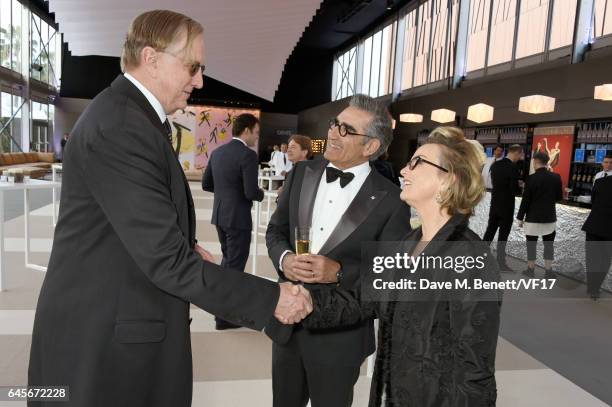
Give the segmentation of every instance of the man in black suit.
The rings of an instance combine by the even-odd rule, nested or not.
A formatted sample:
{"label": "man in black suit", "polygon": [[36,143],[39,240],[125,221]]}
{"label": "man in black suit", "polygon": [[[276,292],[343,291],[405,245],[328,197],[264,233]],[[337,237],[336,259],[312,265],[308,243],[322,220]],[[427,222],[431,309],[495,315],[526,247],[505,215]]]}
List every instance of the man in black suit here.
{"label": "man in black suit", "polygon": [[[236,117],[232,125],[233,139],[228,143],[215,150],[212,154],[202,180],[202,187],[206,191],[215,193],[211,223],[216,227],[223,255],[221,266],[243,271],[248,259],[251,239],[252,223],[251,210],[253,201],[262,201],[265,193],[258,187],[258,161],[257,154],[250,148],[256,145],[260,132],[258,119],[250,114],[243,114]],[[240,327],[216,317],[216,330],[222,330]]]}
{"label": "man in black suit", "polygon": [[521,146],[515,144],[510,147],[506,157],[492,164],[490,169],[492,185],[491,200],[488,224],[484,235],[483,240],[488,242],[492,241],[499,227],[497,250],[497,258],[501,271],[512,271],[506,263],[506,255],[505,250],[508,237],[510,233],[514,217],[515,203],[515,197],[519,191],[519,172],[515,164],[522,158],[523,150]]}
{"label": "man in black suit", "polygon": [[[282,286],[238,271],[226,270],[203,259],[211,256],[197,244],[195,237],[195,213],[190,189],[170,142],[171,130],[166,115],[186,106],[190,91],[203,86],[204,43],[201,25],[184,15],[164,10],[143,13],[133,21],[125,42],[122,59],[122,75],[92,101],[76,123],[66,150],[60,212],[47,272],[40,292],[34,324],[28,375],[28,386],[69,386],[69,400],[65,406],[190,407],[193,381],[189,321],[190,303],[233,322],[256,329],[262,329],[276,316],[288,322],[296,321],[307,313],[306,299],[299,296],[290,284]],[[52,406],[57,403],[30,401],[29,406]]]}
{"label": "man in black suit", "polygon": [[528,268],[522,273],[528,277],[534,277],[535,273],[536,248],[538,237],[542,236],[544,244],[545,278],[555,278],[552,268],[554,257],[554,241],[556,234],[556,202],[562,199],[562,181],[560,175],[548,170],[549,155],[544,152],[537,152],[532,156],[535,172],[529,176],[525,185],[523,194],[517,217],[520,227],[524,227],[527,243],[527,252]]}
{"label": "man in black suit", "polygon": [[[351,101],[349,106],[330,122],[325,160],[299,162],[287,176],[276,210],[271,218],[266,235],[268,251],[282,281],[294,281],[317,287],[340,286],[350,289],[358,286],[360,278],[361,242],[384,240],[391,241],[400,240],[410,229],[410,208],[399,199],[400,189],[369,165],[369,161],[376,158],[386,150],[392,138],[391,120],[385,107],[368,96],[356,95]],[[299,325],[285,329],[279,325],[266,327],[266,332],[279,339],[273,345],[273,405],[277,407],[304,407],[310,398],[313,407],[348,407],[352,404],[353,387],[358,378],[361,364],[375,349],[372,320],[359,325],[326,332],[310,332]],[[295,255],[295,226],[309,226],[313,229],[309,254]]]}
{"label": "man in black suit", "polygon": [[596,181],[593,188],[591,197],[592,209],[583,226],[582,230],[586,232],[586,248],[587,292],[594,300],[599,299],[601,286],[609,270],[612,259],[612,176],[603,176]]}

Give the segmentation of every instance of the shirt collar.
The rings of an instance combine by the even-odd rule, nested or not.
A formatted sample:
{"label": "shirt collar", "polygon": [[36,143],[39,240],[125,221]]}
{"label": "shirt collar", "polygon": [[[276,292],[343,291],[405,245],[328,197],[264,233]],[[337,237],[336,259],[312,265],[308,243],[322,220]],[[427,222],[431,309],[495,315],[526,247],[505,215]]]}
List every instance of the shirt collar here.
{"label": "shirt collar", "polygon": [[[350,172],[352,173],[357,177],[369,174],[370,169],[370,165],[369,160],[365,162],[358,165],[341,171],[346,172]],[[328,162],[328,167],[330,167],[338,169],[338,167],[337,167],[330,162],[329,164]]]}
{"label": "shirt collar", "polygon": [[138,88],[148,101],[151,105],[159,117],[160,121],[163,123],[168,119],[162,105],[156,97],[141,83],[131,75],[128,73],[124,73],[124,77],[134,84]]}
{"label": "shirt collar", "polygon": [[246,142],[240,138],[236,137],[233,137],[234,140],[237,140],[244,144],[244,145],[248,147]]}

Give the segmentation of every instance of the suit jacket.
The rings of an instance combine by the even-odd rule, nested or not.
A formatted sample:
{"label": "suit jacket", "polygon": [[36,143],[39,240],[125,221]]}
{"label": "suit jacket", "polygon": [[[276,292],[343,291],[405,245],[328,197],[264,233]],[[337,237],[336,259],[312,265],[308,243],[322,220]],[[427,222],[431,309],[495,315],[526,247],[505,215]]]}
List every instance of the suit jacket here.
{"label": "suit jacket", "polygon": [[[360,280],[361,246],[362,242],[386,240],[391,241],[399,240],[410,228],[410,208],[399,199],[400,190],[373,168],[361,188],[334,230],[318,253],[341,263],[343,275],[340,286],[350,288],[357,286]],[[295,253],[295,241],[294,230],[297,225],[312,225],[313,208],[320,180],[329,162],[323,160],[298,162],[285,181],[278,201],[277,208],[271,218],[266,234],[266,242],[270,257],[279,274],[280,281],[287,281],[279,266],[280,257],[287,249]],[[312,334],[298,327],[282,325],[274,322],[266,328],[266,333],[275,341],[282,344],[289,340],[294,329],[301,330],[304,357],[315,361],[328,362],[332,359],[335,363],[353,366],[360,365],[366,356],[374,351],[374,334],[372,321],[366,321],[356,326],[343,328],[329,332]],[[336,284],[304,284],[308,286],[336,287]]]}
{"label": "suit jacket", "polygon": [[[429,290],[425,293],[428,297],[413,301],[405,297],[403,301],[378,302],[374,301],[360,301],[360,289],[350,291],[343,288],[332,290],[312,289],[314,312],[302,322],[309,329],[325,329],[337,326],[350,326],[358,322],[374,318],[380,318],[379,339],[375,366],[370,393],[370,407],[386,406],[417,407],[494,406],[496,401],[495,358],[500,321],[501,294],[491,290],[477,290],[461,297],[452,296],[445,290]],[[488,248],[468,226],[466,216],[458,214],[452,217],[431,240],[439,244],[426,246],[423,256],[481,256]],[[483,269],[472,268],[464,273],[471,285],[477,277],[487,281],[499,281],[498,265],[489,252]],[[438,282],[454,282],[454,274],[444,270],[426,270]],[[420,227],[404,236],[408,252],[412,251],[414,243],[422,238]]]}
{"label": "suit jacket", "polygon": [[535,172],[529,176],[525,185],[522,199],[517,216],[517,219],[535,223],[549,223],[556,222],[556,202],[562,199],[562,183],[560,175],[550,171],[545,168],[540,168]]}
{"label": "suit jacket", "polygon": [[611,241],[612,239],[612,176],[608,176],[603,178],[598,179],[594,184],[591,197],[592,209],[583,226],[582,230],[588,233],[593,234]]}
{"label": "suit jacket", "polygon": [[252,223],[251,210],[253,201],[262,201],[265,193],[258,187],[258,159],[256,153],[239,140],[235,139],[215,150],[211,155],[202,180],[202,186],[205,191],[214,192],[214,202],[211,223],[219,226],[244,230],[252,230]]}
{"label": "suit jacket", "polygon": [[372,161],[372,166],[383,176],[388,179],[399,187],[400,183],[398,178],[390,162],[380,159]]}
{"label": "suit jacket", "polygon": [[519,191],[519,187],[518,183],[519,177],[519,172],[515,164],[509,158],[504,158],[492,164],[490,169],[492,185],[491,211],[500,216],[509,216],[511,219],[514,215],[515,201],[515,197]]}
{"label": "suit jacket", "polygon": [[[38,301],[33,331],[28,380],[30,386],[65,385],[70,386],[70,406],[190,406],[192,390],[192,366],[189,321],[190,302],[224,319],[261,330],[273,315],[279,292],[277,284],[203,261],[193,249],[195,238],[195,214],[190,190],[157,114],[139,90],[121,75],[93,100],[78,120],[66,149],[60,211],[49,263]],[[30,402],[31,407],[47,403]]]}

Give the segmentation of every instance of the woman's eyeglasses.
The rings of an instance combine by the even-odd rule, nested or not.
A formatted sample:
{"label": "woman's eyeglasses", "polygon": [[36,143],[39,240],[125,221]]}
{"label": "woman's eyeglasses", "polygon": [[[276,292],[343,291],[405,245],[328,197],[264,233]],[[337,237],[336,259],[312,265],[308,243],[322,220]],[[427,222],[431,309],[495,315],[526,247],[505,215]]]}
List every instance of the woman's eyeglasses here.
{"label": "woman's eyeglasses", "polygon": [[414,156],[408,163],[408,167],[411,171],[415,169],[421,162],[428,164],[448,173],[450,171],[449,170],[439,165],[427,160],[420,156]]}
{"label": "woman's eyeglasses", "polygon": [[344,123],[339,122],[339,120],[335,117],[329,121],[329,129],[332,130],[336,127],[338,128],[338,132],[341,137],[346,137],[347,135],[362,136],[370,138],[377,138],[375,137],[370,135],[357,133],[349,129],[350,126]]}

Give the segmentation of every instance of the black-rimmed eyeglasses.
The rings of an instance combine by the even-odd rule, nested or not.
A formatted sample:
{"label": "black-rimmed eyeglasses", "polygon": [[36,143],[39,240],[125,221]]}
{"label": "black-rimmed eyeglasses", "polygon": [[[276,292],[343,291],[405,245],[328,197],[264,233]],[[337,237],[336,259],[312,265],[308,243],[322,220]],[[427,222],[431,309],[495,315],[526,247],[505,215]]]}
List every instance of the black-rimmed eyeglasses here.
{"label": "black-rimmed eyeglasses", "polygon": [[411,171],[415,169],[421,162],[428,164],[448,173],[450,171],[449,170],[439,165],[427,160],[420,156],[414,156],[408,163],[408,167]]}
{"label": "black-rimmed eyeglasses", "polygon": [[335,117],[329,120],[329,129],[332,130],[336,127],[338,128],[338,132],[341,137],[345,137],[348,135],[358,136],[362,136],[370,138],[377,138],[370,135],[358,133],[352,130],[351,131],[351,126],[341,122]]}

